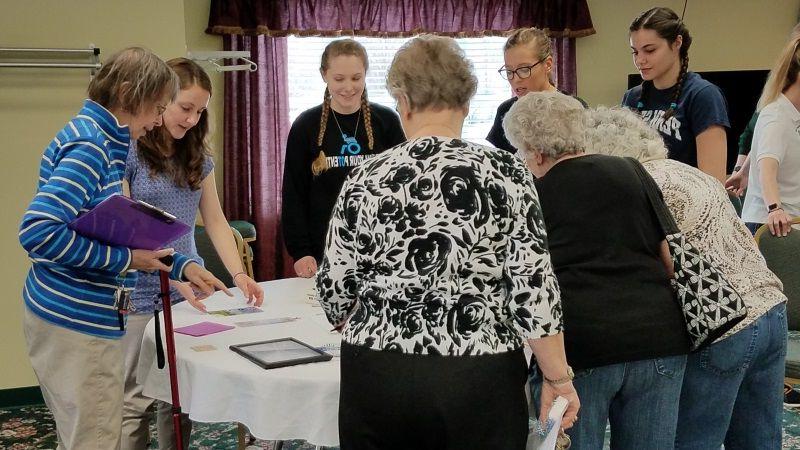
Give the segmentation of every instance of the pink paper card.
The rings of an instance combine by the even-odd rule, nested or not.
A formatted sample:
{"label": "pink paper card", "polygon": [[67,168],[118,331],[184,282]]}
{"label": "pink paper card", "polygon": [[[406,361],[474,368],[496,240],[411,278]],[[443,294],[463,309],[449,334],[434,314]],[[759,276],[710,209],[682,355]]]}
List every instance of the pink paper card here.
{"label": "pink paper card", "polygon": [[208,321],[195,324],[174,329],[174,332],[191,336],[198,337],[212,334],[236,328],[234,326],[221,324],[212,322],[206,322]]}

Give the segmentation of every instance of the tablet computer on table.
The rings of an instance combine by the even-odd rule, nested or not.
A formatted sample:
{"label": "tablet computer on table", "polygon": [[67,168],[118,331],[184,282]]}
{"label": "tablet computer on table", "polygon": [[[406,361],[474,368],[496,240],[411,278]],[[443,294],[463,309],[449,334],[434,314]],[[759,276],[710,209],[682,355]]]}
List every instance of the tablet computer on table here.
{"label": "tablet computer on table", "polygon": [[266,369],[276,368],[308,363],[328,361],[332,359],[331,355],[315,348],[296,339],[290,337],[236,345],[230,345],[230,349],[248,359],[258,365]]}
{"label": "tablet computer on table", "polygon": [[109,245],[123,246],[135,249],[156,250],[162,248],[191,231],[191,227],[179,221],[172,214],[144,202],[131,199],[122,195],[112,195],[101,202],[91,210],[75,219],[68,224],[69,228],[86,237],[97,240]]}

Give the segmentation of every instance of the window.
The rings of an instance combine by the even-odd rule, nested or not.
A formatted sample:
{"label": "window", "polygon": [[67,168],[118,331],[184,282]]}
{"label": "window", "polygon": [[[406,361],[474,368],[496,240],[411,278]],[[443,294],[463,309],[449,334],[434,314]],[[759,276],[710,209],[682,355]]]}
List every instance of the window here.
{"label": "window", "polygon": [[[491,128],[498,105],[512,96],[508,83],[498,75],[497,71],[503,64],[503,55],[502,48],[506,38],[499,37],[455,39],[475,66],[475,74],[478,78],[478,89],[470,105],[470,111],[463,128],[463,137],[470,141],[487,144],[485,138]],[[288,37],[289,93],[290,120],[293,121],[301,112],[322,103],[324,83],[319,73],[320,58],[325,46],[335,38],[309,37],[292,37]],[[364,45],[369,56],[370,67],[367,76],[367,91],[370,101],[394,108],[395,102],[389,95],[385,88],[385,76],[394,55],[407,38],[386,38],[356,37],[355,39]]]}

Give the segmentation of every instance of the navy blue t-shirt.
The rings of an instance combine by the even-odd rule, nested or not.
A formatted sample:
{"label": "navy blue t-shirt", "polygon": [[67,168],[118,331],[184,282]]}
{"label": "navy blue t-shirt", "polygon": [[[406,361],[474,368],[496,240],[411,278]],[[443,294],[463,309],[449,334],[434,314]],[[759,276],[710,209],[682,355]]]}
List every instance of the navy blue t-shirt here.
{"label": "navy blue t-shirt", "polygon": [[697,159],[696,136],[712,126],[717,125],[730,128],[727,110],[727,103],[720,89],[715,85],[703,79],[695,72],[687,72],[675,114],[665,122],[664,113],[669,108],[676,86],[662,90],[651,86],[641,108],[636,107],[641,97],[642,85],[629,89],[623,97],[622,104],[635,110],[639,108],[642,118],[661,134],[669,151],[669,158],[697,167]]}
{"label": "navy blue t-shirt", "polygon": [[[518,99],[518,97],[513,97],[500,104],[497,110],[493,124],[486,138],[494,147],[514,153],[517,151],[508,140],[502,127],[502,123],[503,119],[506,114]],[[577,100],[586,108],[588,108],[588,104],[581,98],[577,96],[572,96]],[[567,95],[571,94],[563,93]]]}

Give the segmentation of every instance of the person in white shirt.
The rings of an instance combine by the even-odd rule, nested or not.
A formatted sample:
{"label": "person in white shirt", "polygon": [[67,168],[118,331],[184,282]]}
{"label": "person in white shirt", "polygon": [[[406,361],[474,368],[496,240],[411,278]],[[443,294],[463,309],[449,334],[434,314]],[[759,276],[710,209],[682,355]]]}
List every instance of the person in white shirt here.
{"label": "person in white shirt", "polygon": [[798,45],[800,36],[793,36],[787,44],[770,73],[758,104],[759,116],[754,132],[752,158],[756,164],[750,164],[748,189],[743,207],[742,218],[753,232],[762,224],[767,224],[772,235],[785,236],[791,231],[791,219],[800,215],[800,113],[798,109],[800,105],[800,66]]}

